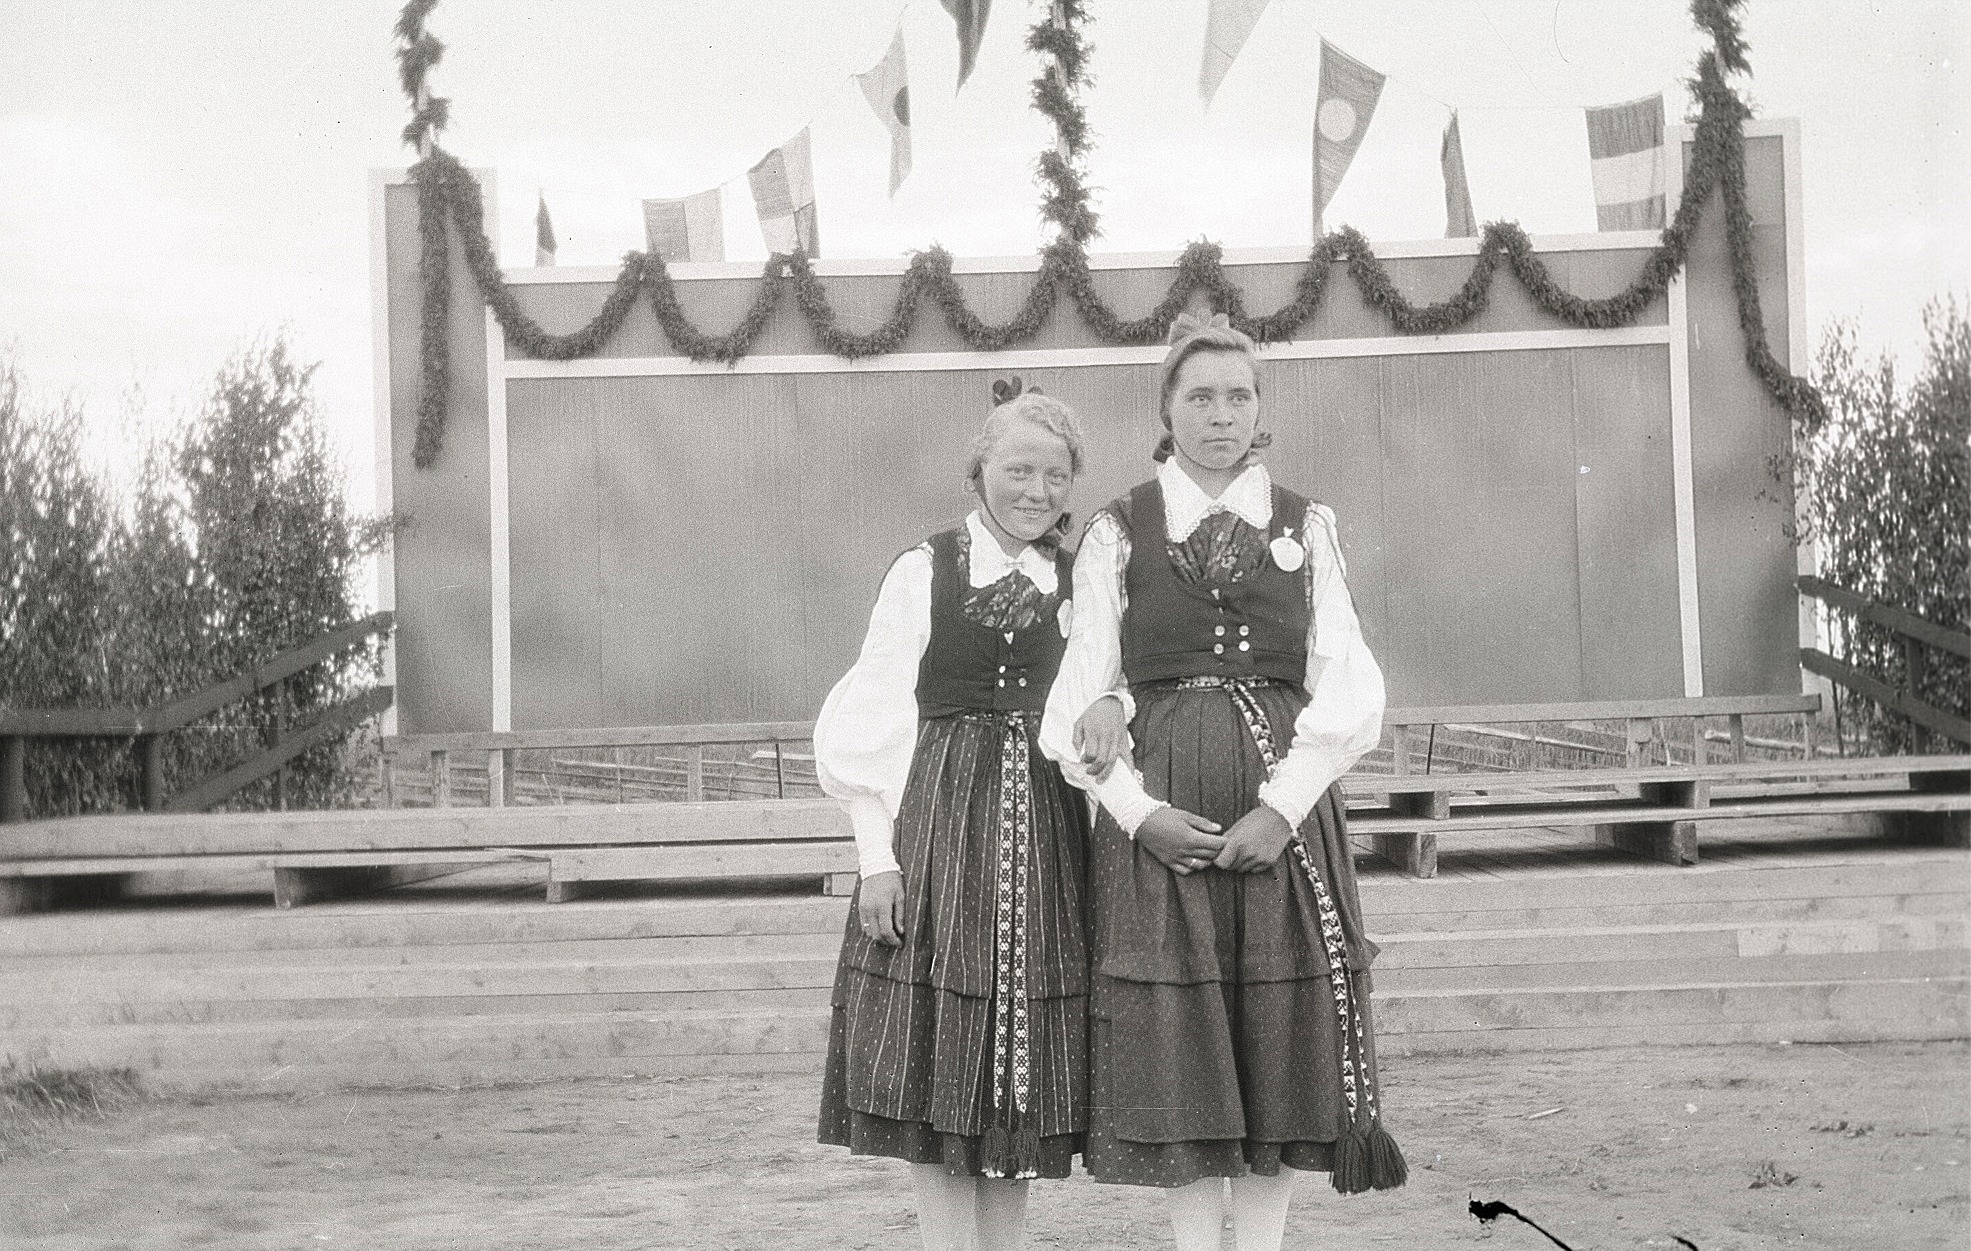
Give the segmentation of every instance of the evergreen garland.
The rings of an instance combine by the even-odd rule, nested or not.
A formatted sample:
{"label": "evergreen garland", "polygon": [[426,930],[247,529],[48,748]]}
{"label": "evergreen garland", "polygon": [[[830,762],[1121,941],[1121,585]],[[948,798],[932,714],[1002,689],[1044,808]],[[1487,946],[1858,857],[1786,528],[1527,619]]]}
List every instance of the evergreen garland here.
{"label": "evergreen garland", "polygon": [[1314,245],[1286,305],[1256,316],[1225,272],[1219,245],[1201,239],[1185,248],[1168,292],[1144,315],[1126,319],[1096,291],[1086,249],[1100,229],[1082,167],[1092,141],[1079,91],[1089,85],[1086,0],[1053,0],[1050,13],[1028,31],[1027,47],[1046,58],[1031,86],[1031,104],[1054,123],[1058,142],[1034,162],[1042,217],[1056,228],[1025,300],[1011,320],[992,326],[970,310],[944,248],[913,253],[888,318],[866,335],[844,331],[810,258],[800,251],[768,257],[746,314],[724,335],[702,332],[683,311],[666,263],[653,253],[628,252],[604,306],[588,324],[568,334],[550,334],[526,315],[503,278],[485,231],[479,187],[462,164],[434,142],[448,120],[448,102],[425,93],[426,78],[444,50],[423,24],[439,0],[409,0],[396,24],[400,81],[415,113],[403,137],[426,152],[412,171],[419,194],[422,367],[414,464],[428,469],[439,456],[449,395],[448,322],[451,298],[449,237],[458,238],[473,281],[512,345],[534,358],[563,360],[592,355],[616,333],[636,300],[646,295],[667,341],[691,360],[732,363],[750,353],[788,288],[822,348],[851,360],[894,352],[907,340],[928,298],[954,332],[977,350],[998,350],[1033,340],[1064,293],[1101,339],[1126,346],[1160,343],[1174,318],[1200,293],[1236,327],[1263,343],[1287,340],[1320,309],[1333,265],[1341,264],[1364,298],[1404,334],[1443,334],[1463,325],[1483,310],[1502,264],[1542,309],[1571,326],[1604,329],[1631,324],[1681,272],[1707,200],[1719,192],[1746,362],[1805,434],[1813,434],[1827,418],[1824,402],[1809,381],[1789,373],[1768,345],[1753,269],[1750,214],[1745,201],[1743,123],[1751,112],[1724,76],[1750,72],[1737,11],[1744,0],[1691,0],[1692,20],[1713,38],[1690,85],[1700,107],[1688,174],[1676,212],[1630,286],[1612,296],[1587,300],[1562,289],[1516,222],[1486,224],[1474,267],[1458,291],[1439,303],[1417,305],[1402,294],[1367,239],[1350,226],[1331,231]]}

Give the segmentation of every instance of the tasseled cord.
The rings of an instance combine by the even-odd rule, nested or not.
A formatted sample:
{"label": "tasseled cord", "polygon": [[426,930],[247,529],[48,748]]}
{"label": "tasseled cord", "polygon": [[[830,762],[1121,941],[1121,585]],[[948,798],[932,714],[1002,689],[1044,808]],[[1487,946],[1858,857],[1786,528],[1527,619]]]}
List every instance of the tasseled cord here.
{"label": "tasseled cord", "polygon": [[1028,1124],[1015,1130],[1003,1123],[995,1123],[986,1131],[981,1144],[981,1173],[991,1178],[1029,1179],[1037,1177],[1040,1158],[1040,1136],[1036,1127]]}
{"label": "tasseled cord", "polygon": [[1352,1128],[1337,1141],[1331,1179],[1332,1186],[1338,1193],[1351,1194],[1396,1188],[1406,1184],[1408,1173],[1406,1163],[1396,1143],[1378,1121],[1370,1121],[1365,1128],[1359,1125]]}

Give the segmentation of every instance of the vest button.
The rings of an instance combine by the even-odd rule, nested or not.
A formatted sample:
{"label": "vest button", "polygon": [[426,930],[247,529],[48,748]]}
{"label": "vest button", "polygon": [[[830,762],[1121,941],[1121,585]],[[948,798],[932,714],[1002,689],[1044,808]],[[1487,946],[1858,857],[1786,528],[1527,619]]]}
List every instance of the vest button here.
{"label": "vest button", "polygon": [[1219,644],[1214,644],[1213,649],[1214,654],[1222,655],[1225,650],[1224,644],[1218,643]]}
{"label": "vest button", "polygon": [[1028,685],[1028,680],[1023,677],[1018,679],[1018,686],[1025,687]]}
{"label": "vest button", "polygon": [[1238,645],[1240,652],[1249,652],[1251,646],[1248,641],[1241,641]]}
{"label": "vest button", "polygon": [[1241,625],[1239,628],[1239,633],[1242,637],[1249,635],[1250,631],[1249,625]]}
{"label": "vest button", "polygon": [[1002,688],[1007,685],[1006,681],[1003,677],[997,680],[997,685]]}
{"label": "vest button", "polygon": [[1007,666],[1002,664],[998,668],[998,672],[1002,674],[1007,672]]}
{"label": "vest button", "polygon": [[1214,627],[1214,636],[1223,636],[1226,632],[1226,628],[1223,624]]}

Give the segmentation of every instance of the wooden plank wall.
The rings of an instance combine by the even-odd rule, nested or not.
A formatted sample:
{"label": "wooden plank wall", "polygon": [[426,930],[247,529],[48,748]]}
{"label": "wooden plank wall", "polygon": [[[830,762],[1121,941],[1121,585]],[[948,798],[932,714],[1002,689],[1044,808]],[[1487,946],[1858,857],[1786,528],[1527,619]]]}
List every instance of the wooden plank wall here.
{"label": "wooden plank wall", "polygon": [[[1148,362],[1043,368],[982,353],[980,369],[513,379],[507,385],[513,728],[807,719],[852,656],[878,582],[895,553],[965,512],[961,470],[993,379],[1013,372],[1076,405],[1089,428],[1091,461],[1074,503],[1081,518],[1151,471],[1156,371]],[[1337,508],[1357,603],[1399,704],[1534,702],[1683,695],[1670,439],[1670,348],[1645,344],[1493,352],[1271,360],[1263,405],[1279,478]],[[491,682],[483,323],[462,266],[455,269],[453,417],[439,468],[415,471],[409,458],[415,391],[415,202],[398,186],[387,203],[395,501],[411,522],[396,548],[400,729],[409,733],[486,728]],[[1698,574],[1706,694],[1797,691],[1789,489],[1769,476],[1768,457],[1785,446],[1786,423],[1745,368],[1715,210],[1692,255],[1689,302]],[[1761,285],[1773,344],[1787,344],[1784,197],[1778,138],[1748,140]],[[1639,268],[1644,248],[1545,253],[1562,285],[1586,296],[1617,291]],[[1338,269],[1309,340],[1386,338],[1392,331]],[[599,305],[605,285],[582,280],[518,286],[523,305],[550,330],[576,327]],[[889,310],[897,278],[863,273],[826,279],[844,325],[866,328]],[[728,276],[682,283],[684,305],[708,328],[737,321],[758,280]],[[1397,283],[1416,300],[1447,296],[1470,270],[1464,255],[1392,258]],[[1509,278],[1464,333],[1560,329]],[[989,321],[1012,315],[1032,278],[1023,271],[961,274],[976,310]],[[1100,288],[1125,313],[1151,305],[1171,271],[1149,266],[1097,271]],[[1233,267],[1254,309],[1283,302],[1301,266],[1287,258]],[[641,305],[602,355],[608,359],[675,356]],[[789,299],[771,320],[758,353],[812,355],[820,351]],[[1064,305],[1035,348],[1101,346]],[[930,312],[903,351],[953,353],[965,345]],[[1670,311],[1658,300],[1641,322],[1665,326]]]}

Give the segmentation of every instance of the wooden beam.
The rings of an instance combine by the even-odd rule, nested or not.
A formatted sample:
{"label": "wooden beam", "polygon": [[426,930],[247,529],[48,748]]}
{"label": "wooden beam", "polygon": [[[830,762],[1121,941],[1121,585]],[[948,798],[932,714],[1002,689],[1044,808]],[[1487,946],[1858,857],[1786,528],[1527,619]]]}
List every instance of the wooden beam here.
{"label": "wooden beam", "polygon": [[390,630],[394,615],[385,611],[335,629],[230,679],[206,687],[143,714],[145,729],[153,731],[176,729],[325,660],[344,649],[358,644],[373,635]]}
{"label": "wooden beam", "polygon": [[1800,656],[1801,667],[1845,686],[1887,710],[1960,742],[1971,744],[1971,721],[1936,708],[1920,700],[1913,693],[1897,689],[1815,648],[1801,648]]}
{"label": "wooden beam", "polygon": [[25,738],[19,735],[0,735],[0,823],[16,823],[26,819],[27,805],[25,774]]}
{"label": "wooden beam", "polygon": [[259,753],[240,765],[181,793],[164,802],[162,810],[177,813],[206,811],[242,787],[276,771],[289,760],[318,745],[338,736],[360,722],[390,706],[394,695],[393,688],[379,686],[336,706],[310,726],[285,736],[273,747]]}
{"label": "wooden beam", "polygon": [[383,751],[393,754],[425,754],[433,751],[542,750],[638,746],[666,746],[803,741],[812,739],[814,722],[783,722],[486,732],[469,732],[391,736],[383,739]]}
{"label": "wooden beam", "polygon": [[1385,725],[1484,724],[1548,721],[1557,722],[1672,718],[1696,716],[1780,715],[1819,711],[1820,703],[1817,694],[1770,696],[1729,696],[1562,703],[1389,708],[1383,718]]}
{"label": "wooden beam", "polygon": [[1804,594],[1908,637],[1971,660],[1971,635],[1935,624],[1920,616],[1867,597],[1815,576],[1803,576],[1798,579],[1799,590]]}

